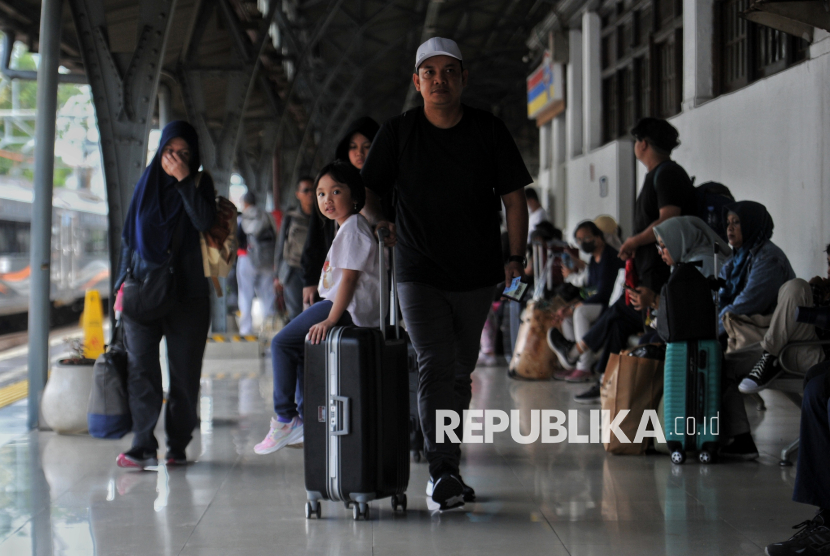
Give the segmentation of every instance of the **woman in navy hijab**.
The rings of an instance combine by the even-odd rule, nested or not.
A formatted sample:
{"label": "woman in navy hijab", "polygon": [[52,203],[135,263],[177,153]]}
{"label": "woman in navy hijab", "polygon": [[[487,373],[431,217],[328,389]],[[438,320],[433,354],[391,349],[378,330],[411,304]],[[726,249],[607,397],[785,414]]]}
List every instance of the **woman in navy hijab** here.
{"label": "woman in navy hijab", "polygon": [[163,406],[163,398],[159,351],[160,339],[166,337],[170,378],[170,387],[165,415],[165,429],[167,440],[166,460],[168,465],[186,464],[186,447],[198,422],[196,413],[203,355],[210,322],[209,284],[203,272],[199,232],[209,230],[214,222],[216,211],[214,185],[208,173],[201,173],[198,139],[195,129],[187,122],[173,121],[164,128],[158,150],[136,185],[123,229],[121,260],[115,291],[119,291],[129,269],[138,280],[150,270],[169,263],[175,235],[179,244],[178,251],[172,264],[177,277],[177,301],[167,314],[151,322],[139,322],[123,314],[124,341],[128,357],[128,390],[134,437],[131,450],[119,455],[116,462],[119,467],[139,469],[157,465],[158,442],[153,433]]}

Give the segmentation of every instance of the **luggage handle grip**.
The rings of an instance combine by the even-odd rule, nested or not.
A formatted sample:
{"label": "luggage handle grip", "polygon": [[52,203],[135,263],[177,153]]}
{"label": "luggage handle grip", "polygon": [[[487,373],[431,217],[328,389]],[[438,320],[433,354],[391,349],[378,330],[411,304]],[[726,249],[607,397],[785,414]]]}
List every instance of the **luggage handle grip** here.
{"label": "luggage handle grip", "polygon": [[[347,435],[351,432],[349,426],[350,420],[350,403],[349,398],[341,396],[330,396],[330,422],[329,424],[331,436],[338,436]],[[338,411],[337,404],[341,404],[341,411]]]}
{"label": "luggage handle grip", "polygon": [[[386,339],[387,335],[386,317],[388,313],[391,324],[395,332],[395,338],[400,339],[400,329],[398,319],[398,306],[396,265],[396,261],[394,248],[390,249],[391,269],[391,289],[387,279],[387,271],[385,263],[385,251],[384,240],[391,235],[387,228],[379,228],[377,232],[379,243],[380,300],[380,315],[381,331]],[[385,296],[389,294],[388,300]]]}

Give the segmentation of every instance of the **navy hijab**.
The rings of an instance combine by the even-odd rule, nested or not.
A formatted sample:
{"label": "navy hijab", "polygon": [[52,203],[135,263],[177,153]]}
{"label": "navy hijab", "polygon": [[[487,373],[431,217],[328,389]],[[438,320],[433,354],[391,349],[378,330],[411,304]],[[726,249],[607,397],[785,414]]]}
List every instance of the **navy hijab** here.
{"label": "navy hijab", "polygon": [[750,266],[749,263],[754,249],[772,237],[774,225],[773,220],[764,205],[753,201],[742,201],[726,205],[723,210],[723,216],[725,222],[729,213],[734,213],[739,217],[743,242],[741,247],[734,251],[734,260],[730,275],[726,277],[726,284],[720,293],[722,306],[725,306],[733,302],[745,286]]}
{"label": "navy hijab", "polygon": [[198,146],[198,137],[196,131],[189,123],[182,121],[174,121],[165,126],[155,155],[137,183],[131,200],[122,234],[122,240],[146,261],[162,265],[168,258],[167,252],[180,217],[183,212],[183,201],[175,186],[178,180],[164,171],[161,164],[162,150],[171,140],[178,137],[186,141],[190,150],[190,167],[191,177],[195,175],[201,165]]}

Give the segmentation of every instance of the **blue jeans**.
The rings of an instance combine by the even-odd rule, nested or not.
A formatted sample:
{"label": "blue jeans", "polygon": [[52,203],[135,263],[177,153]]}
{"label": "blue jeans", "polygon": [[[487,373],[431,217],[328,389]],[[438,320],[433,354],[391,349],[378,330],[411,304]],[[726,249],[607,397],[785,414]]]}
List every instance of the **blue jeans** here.
{"label": "blue jeans", "polygon": [[[298,415],[302,420],[303,408],[304,368],[304,354],[305,338],[312,326],[325,320],[329,315],[332,305],[331,301],[323,300],[310,307],[288,323],[272,340],[271,349],[273,369],[273,391],[274,411],[280,420],[289,421]],[[344,312],[336,326],[345,326],[353,324],[348,312]]]}

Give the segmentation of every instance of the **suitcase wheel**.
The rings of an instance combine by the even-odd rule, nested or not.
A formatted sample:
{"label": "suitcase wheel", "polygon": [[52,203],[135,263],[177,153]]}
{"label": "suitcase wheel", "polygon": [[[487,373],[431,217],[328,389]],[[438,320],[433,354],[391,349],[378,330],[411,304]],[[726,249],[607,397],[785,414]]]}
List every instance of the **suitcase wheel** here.
{"label": "suitcase wheel", "polygon": [[307,501],[305,508],[305,514],[307,519],[311,519],[312,516],[316,516],[317,520],[321,518],[321,506],[319,501]]}
{"label": "suitcase wheel", "polygon": [[411,450],[410,455],[411,453],[411,460],[416,463],[418,463],[421,461],[422,457],[420,450]]}
{"label": "suitcase wheel", "polygon": [[358,521],[361,517],[368,522],[369,518],[369,505],[366,503],[354,503],[352,507],[353,509],[353,517],[355,521]]}
{"label": "suitcase wheel", "polygon": [[391,504],[393,511],[397,511],[400,508],[404,513],[407,508],[407,497],[405,493],[400,495],[393,495],[391,498]]}
{"label": "suitcase wheel", "polygon": [[684,451],[676,450],[671,453],[671,459],[672,463],[677,464],[683,464],[686,459],[686,455]]}
{"label": "suitcase wheel", "polygon": [[698,456],[700,463],[705,464],[715,463],[715,455],[707,450],[702,450]]}

